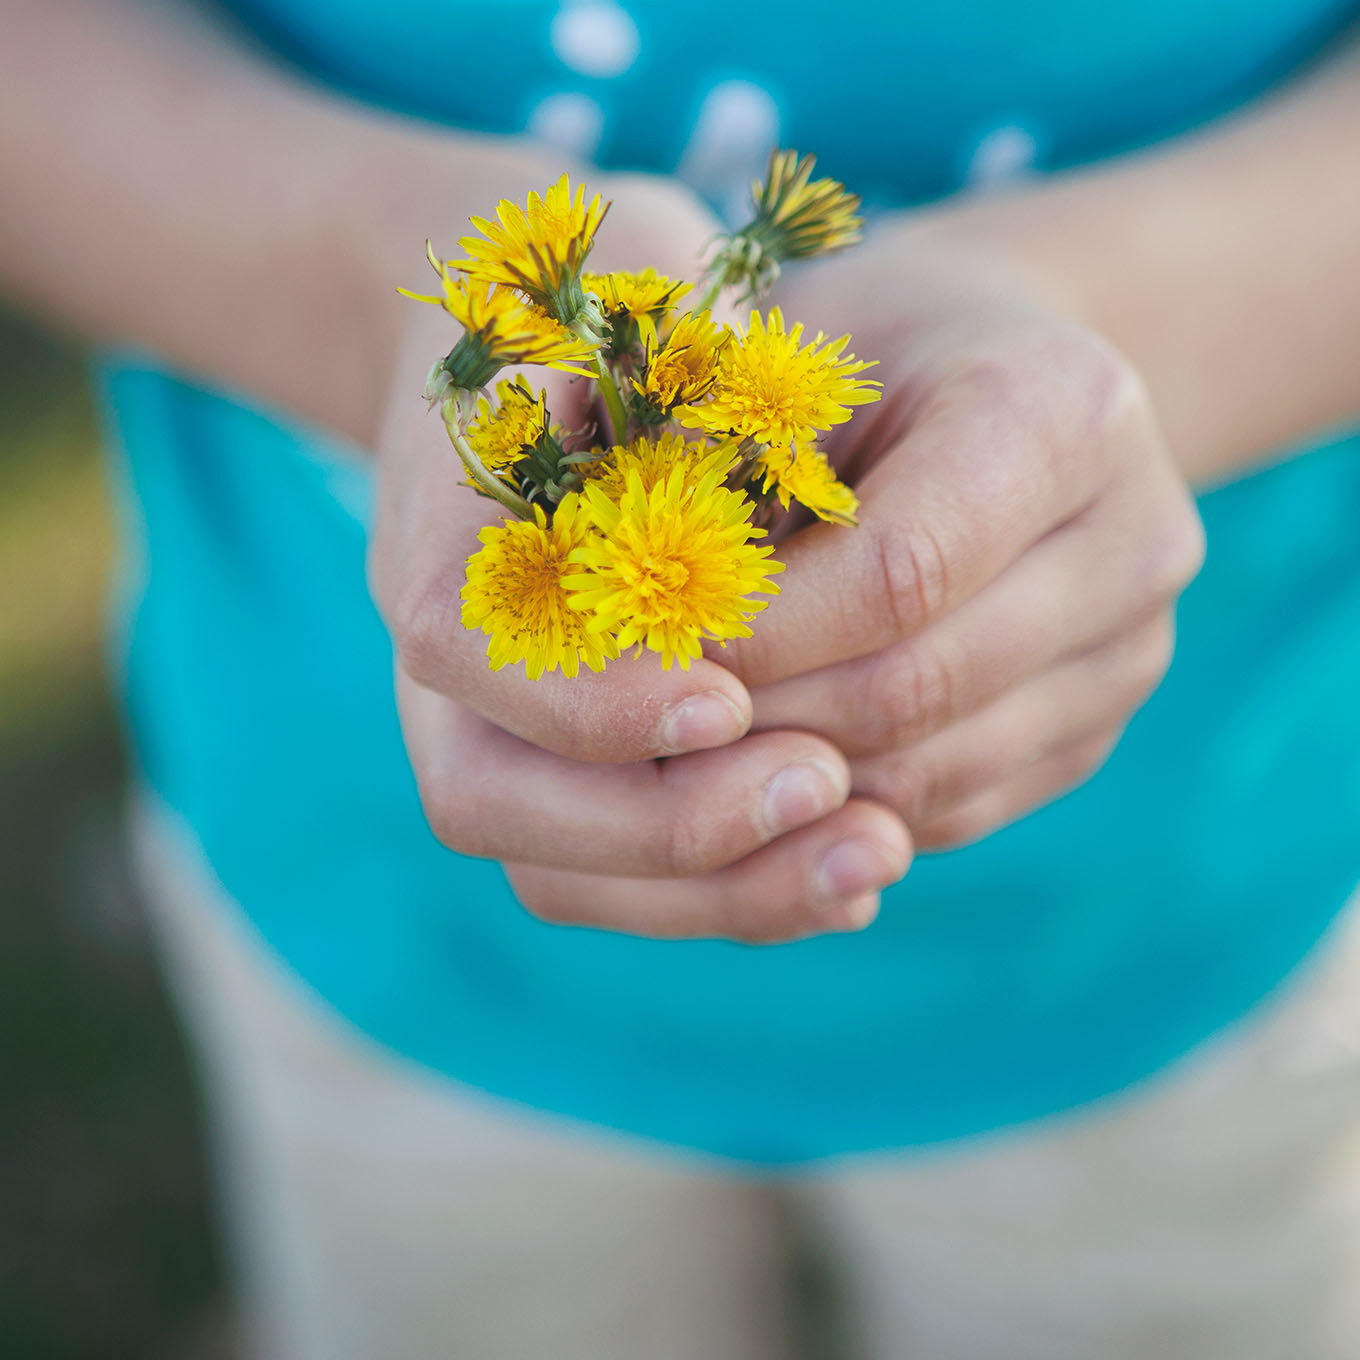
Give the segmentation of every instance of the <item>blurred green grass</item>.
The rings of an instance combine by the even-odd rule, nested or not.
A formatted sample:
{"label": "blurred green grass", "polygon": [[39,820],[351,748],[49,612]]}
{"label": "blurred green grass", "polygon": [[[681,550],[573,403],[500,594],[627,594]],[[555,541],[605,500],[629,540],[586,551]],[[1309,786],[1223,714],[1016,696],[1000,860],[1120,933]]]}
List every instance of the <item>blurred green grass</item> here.
{"label": "blurred green grass", "polygon": [[219,1273],[209,1225],[191,1072],[154,964],[123,847],[122,812],[126,770],[103,663],[104,616],[114,535],[81,353],[18,318],[0,311],[0,853],[0,1355],[21,1360],[183,1360],[226,1354],[218,1321]]}

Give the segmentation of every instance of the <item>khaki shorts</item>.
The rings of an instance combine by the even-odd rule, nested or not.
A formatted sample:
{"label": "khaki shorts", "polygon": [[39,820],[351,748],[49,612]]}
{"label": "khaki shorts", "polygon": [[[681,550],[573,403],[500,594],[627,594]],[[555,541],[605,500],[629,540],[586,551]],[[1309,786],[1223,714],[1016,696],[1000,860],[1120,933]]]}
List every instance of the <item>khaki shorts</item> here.
{"label": "khaki shorts", "polygon": [[[1246,1020],[1135,1091],[1057,1119],[928,1153],[853,1159],[833,1170],[772,1183],[746,1182],[699,1159],[506,1105],[402,1061],[340,1022],[268,952],[213,878],[190,836],[159,809],[143,804],[133,821],[165,964],[199,1054],[251,1352],[267,1360],[758,1360],[829,1355],[860,1360],[1350,1360],[1360,1358],[1360,921],[1352,907],[1314,958]],[[791,1242],[826,1267],[813,1307],[794,1287]]]}

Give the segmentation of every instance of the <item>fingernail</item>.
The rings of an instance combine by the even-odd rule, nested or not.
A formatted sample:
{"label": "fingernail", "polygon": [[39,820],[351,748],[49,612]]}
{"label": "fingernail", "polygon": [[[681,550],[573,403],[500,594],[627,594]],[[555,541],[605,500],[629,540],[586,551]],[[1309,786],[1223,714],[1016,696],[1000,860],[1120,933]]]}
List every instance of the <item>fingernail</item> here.
{"label": "fingernail", "polygon": [[747,724],[746,718],[730,698],[718,691],[708,691],[689,697],[669,713],[662,724],[661,737],[663,749],[671,755],[721,746],[735,740],[745,732]]}
{"label": "fingernail", "polygon": [[763,806],[764,823],[771,836],[805,825],[837,806],[844,798],[843,782],[830,767],[818,760],[807,760],[786,767],[777,772],[766,785]]}
{"label": "fingernail", "polygon": [[848,840],[835,845],[822,859],[815,873],[815,888],[822,900],[829,904],[843,904],[844,900],[884,888],[897,878],[896,866],[890,864],[884,853],[871,843],[860,840]]}

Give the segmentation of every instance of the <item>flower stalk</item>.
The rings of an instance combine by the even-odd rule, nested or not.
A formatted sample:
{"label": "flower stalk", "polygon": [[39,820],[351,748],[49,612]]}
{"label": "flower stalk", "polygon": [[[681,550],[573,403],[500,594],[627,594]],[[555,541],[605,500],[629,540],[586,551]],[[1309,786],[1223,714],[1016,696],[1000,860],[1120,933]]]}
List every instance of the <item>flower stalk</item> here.
{"label": "flower stalk", "polygon": [[618,387],[602,358],[597,356],[594,363],[597,385],[608,415],[614,443],[621,444],[627,440],[627,416]]}
{"label": "flower stalk", "polygon": [[[811,180],[813,159],[776,151],[763,182],[753,186],[753,219],[719,241],[691,302],[692,284],[649,268],[634,272],[583,272],[608,206],[565,177],[523,205],[503,200],[492,218],[472,218],[477,235],[461,238],[465,258],[446,262],[426,243],[440,292],[408,295],[443,308],[461,328],[454,345],[430,371],[426,387],[471,486],[496,502],[504,516],[481,529],[462,591],[462,624],[486,634],[489,666],[523,665],[528,678],[601,669],[625,650],[656,652],[663,667],[688,667],[708,642],[751,636],[751,622],[779,590],[773,579],[782,568],[767,540],[766,523],[794,502],[833,524],[853,524],[857,502],[817,442],[880,392],[860,374],[871,366],[844,352],[850,337],[804,339],[802,325],[786,325],[778,307],[752,312],[744,328],[713,321],[712,312],[730,288],[733,301],[757,297],[777,279],[781,262],[836,250],[858,239],[857,198],[829,179]],[[606,415],[582,431],[565,431],[551,420],[546,391],[522,374],[497,380],[497,373],[535,366],[578,375]]]}
{"label": "flower stalk", "polygon": [[463,464],[471,481],[481,490],[519,518],[529,520],[533,519],[533,511],[528,501],[488,470],[468,442],[462,430],[457,397],[446,398],[443,407],[444,422],[449,439]]}

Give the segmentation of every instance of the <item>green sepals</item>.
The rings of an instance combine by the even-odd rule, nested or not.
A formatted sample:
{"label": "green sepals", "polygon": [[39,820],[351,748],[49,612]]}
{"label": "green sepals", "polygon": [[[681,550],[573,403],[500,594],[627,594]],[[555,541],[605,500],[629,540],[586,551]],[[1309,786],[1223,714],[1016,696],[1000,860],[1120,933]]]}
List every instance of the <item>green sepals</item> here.
{"label": "green sepals", "polygon": [[780,272],[778,253],[757,235],[758,223],[724,239],[706,273],[715,289],[739,286],[742,290],[737,301],[754,300],[769,290],[778,279]]}
{"label": "green sepals", "polygon": [[466,391],[477,391],[486,387],[501,369],[502,364],[493,357],[490,347],[474,333],[467,331],[445,358],[439,366],[448,377],[451,386]]}
{"label": "green sepals", "polygon": [[587,298],[577,273],[569,273],[560,280],[554,288],[548,290],[536,289],[531,291],[531,295],[546,311],[563,325],[570,328],[575,327],[587,314]]}
{"label": "green sepals", "polygon": [[554,432],[546,430],[535,445],[526,447],[522,456],[512,467],[512,475],[522,496],[530,502],[541,501],[549,508],[556,505],[567,493],[580,490],[583,480],[582,468],[599,457],[600,453],[586,451],[568,452]]}
{"label": "green sepals", "polygon": [[648,429],[669,423],[671,417],[669,413],[650,402],[644,395],[633,388],[631,392],[629,406],[629,416]]}
{"label": "green sepals", "polygon": [[603,351],[604,356],[611,361],[618,361],[625,358],[637,361],[641,354],[642,340],[637,323],[625,308],[612,312],[604,311],[606,326]]}

